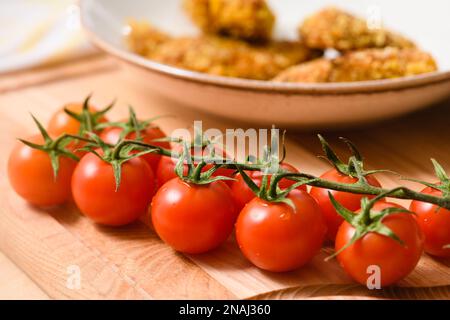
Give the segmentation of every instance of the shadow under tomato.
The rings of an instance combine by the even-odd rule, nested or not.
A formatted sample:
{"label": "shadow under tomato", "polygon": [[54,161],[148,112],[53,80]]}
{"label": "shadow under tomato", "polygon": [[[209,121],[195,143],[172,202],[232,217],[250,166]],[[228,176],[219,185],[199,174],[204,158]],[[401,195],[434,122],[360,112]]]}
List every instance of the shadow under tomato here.
{"label": "shadow under tomato", "polygon": [[59,222],[68,225],[73,225],[77,223],[80,218],[82,218],[81,214],[78,210],[73,202],[68,203],[63,205],[47,207],[40,207],[29,204],[28,205],[33,211],[38,213],[50,215]]}
{"label": "shadow under tomato", "polygon": [[143,241],[154,240],[158,237],[154,231],[141,221],[138,220],[134,222],[127,225],[117,227],[115,226],[107,226],[94,223],[94,228],[99,232],[110,237],[117,238],[123,240]]}
{"label": "shadow under tomato", "polygon": [[449,258],[445,258],[429,255],[428,255],[432,260],[449,268],[450,268],[450,256]]}

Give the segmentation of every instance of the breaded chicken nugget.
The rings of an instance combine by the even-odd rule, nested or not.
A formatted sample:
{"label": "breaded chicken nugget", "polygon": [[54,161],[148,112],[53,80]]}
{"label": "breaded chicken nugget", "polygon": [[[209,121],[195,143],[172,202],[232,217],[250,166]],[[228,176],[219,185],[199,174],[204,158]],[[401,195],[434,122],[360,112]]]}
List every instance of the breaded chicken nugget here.
{"label": "breaded chicken nugget", "polygon": [[128,24],[129,31],[127,35],[126,40],[128,47],[134,52],[140,55],[145,56],[149,55],[152,52],[160,45],[170,40],[171,38],[170,36],[162,32],[148,23],[139,21],[131,20]]}
{"label": "breaded chicken nugget", "polygon": [[415,46],[413,42],[397,34],[382,28],[376,29],[369,28],[366,20],[356,17],[351,14],[334,7],[327,7],[304,20],[303,24],[299,28],[300,36],[307,46],[314,48],[323,49],[332,48],[342,51],[354,50],[368,48],[381,48],[389,46],[403,48],[410,48]]}
{"label": "breaded chicken nugget", "polygon": [[226,35],[247,40],[268,40],[271,36],[275,21],[275,17],[268,6],[265,0],[184,0],[184,5],[185,9],[196,25],[208,34],[215,34]]}
{"label": "breaded chicken nugget", "polygon": [[[153,30],[144,31],[144,25],[139,25],[135,36],[133,28],[128,38],[129,45],[132,50],[151,59],[167,64],[195,71],[224,76],[263,80],[271,79],[281,71],[293,65],[318,57],[322,52],[307,48],[300,42],[274,41],[261,45],[252,45],[239,40],[214,36],[209,36],[174,38],[167,37],[162,42],[163,36],[149,25],[145,26]],[[134,43],[141,40],[145,45]],[[150,39],[155,35],[157,39]],[[148,38],[142,37],[145,33]]]}
{"label": "breaded chicken nugget", "polygon": [[263,47],[257,46],[252,46],[237,40],[220,38],[212,36],[206,36],[195,38],[184,38],[174,39],[163,44],[149,56],[149,58],[168,64],[195,71],[224,76],[262,80],[267,80],[272,78],[281,71],[300,62],[306,61],[317,56],[315,52],[310,50],[300,43],[276,42]]}
{"label": "breaded chicken nugget", "polygon": [[328,82],[333,66],[332,61],[325,58],[315,59],[315,60],[297,65],[289,68],[277,75],[273,80],[279,82],[300,82],[309,83]]}
{"label": "breaded chicken nugget", "polygon": [[389,47],[382,49],[368,49],[347,53],[333,60],[319,59],[292,67],[284,71],[274,78],[275,81],[286,82],[348,82],[374,80],[395,78],[414,75],[431,72],[437,70],[437,66],[435,61],[431,55],[415,48],[403,49]]}
{"label": "breaded chicken nugget", "polygon": [[334,82],[361,81],[369,80],[388,79],[416,75],[436,71],[437,69],[437,64],[431,55],[427,53],[414,48],[402,49],[389,47],[384,49],[369,49],[357,52],[350,52],[338,58],[333,61],[334,66],[329,81]]}

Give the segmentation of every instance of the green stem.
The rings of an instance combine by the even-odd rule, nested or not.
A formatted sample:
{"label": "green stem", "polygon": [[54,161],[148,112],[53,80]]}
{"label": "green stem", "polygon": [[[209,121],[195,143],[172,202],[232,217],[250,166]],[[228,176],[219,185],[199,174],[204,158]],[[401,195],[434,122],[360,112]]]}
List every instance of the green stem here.
{"label": "green stem", "polygon": [[123,140],[117,145],[116,145],[112,151],[112,155],[111,153],[112,159],[120,159],[120,153],[123,148],[128,145],[130,145],[129,141]]}
{"label": "green stem", "polygon": [[[247,164],[232,162],[227,163],[227,159],[221,157],[207,158],[211,162],[217,163],[222,162],[221,168],[229,169],[233,169],[237,170],[237,166],[240,166],[242,170],[255,171],[261,170],[264,166],[257,164]],[[132,144],[144,148],[149,148],[150,150],[154,150],[154,153],[164,156],[171,157],[175,159],[179,159],[182,155],[180,153],[157,146],[139,141],[127,140],[122,141],[128,144]],[[192,156],[193,161],[198,163],[205,159],[201,156]]]}
{"label": "green stem", "polygon": [[269,191],[269,195],[273,197],[274,196],[276,196],[277,186],[280,181],[285,177],[289,179],[291,173],[283,173],[281,174],[277,174],[272,176],[271,179],[270,187]]}
{"label": "green stem", "polygon": [[205,161],[201,161],[195,168],[195,169],[193,173],[193,180],[195,181],[199,181],[201,177],[202,170],[206,164],[206,162]]}
{"label": "green stem", "polygon": [[[306,173],[282,173],[274,175],[271,187],[275,189],[279,181],[284,178],[292,181],[299,182],[305,181],[306,185],[339,191],[357,194],[374,195],[376,196],[390,191],[390,190],[369,185],[362,180],[354,184],[341,183],[333,181],[322,179]],[[405,187],[400,187],[388,196],[393,198],[415,200],[434,204],[440,207],[445,208],[450,210],[450,197],[439,197],[414,191]],[[147,148],[157,154],[174,158],[179,158],[181,155],[160,147],[136,141],[128,140],[124,140],[118,145],[127,145],[132,144],[143,148]],[[246,164],[234,162],[228,162],[223,165],[222,168],[234,169],[241,168],[241,170],[255,171],[264,169],[264,165],[258,164]],[[204,160],[204,157],[193,157],[193,161],[198,162]],[[219,157],[211,160],[226,160]]]}
{"label": "green stem", "polygon": [[[374,195],[376,196],[390,191],[390,190],[373,186],[366,184],[357,183],[353,184],[341,183],[322,179],[309,174],[301,173],[286,173],[275,176],[274,187],[281,179],[285,178],[289,180],[296,181],[312,180],[305,183],[305,184],[316,187],[358,194]],[[393,198],[402,199],[415,200],[434,204],[447,209],[450,209],[450,198],[446,197],[439,197],[414,191],[405,187],[400,187],[395,190],[389,196]]]}
{"label": "green stem", "polygon": [[278,181],[274,181],[272,175],[271,181],[269,187],[269,197],[274,198],[278,197],[277,196],[277,189]]}

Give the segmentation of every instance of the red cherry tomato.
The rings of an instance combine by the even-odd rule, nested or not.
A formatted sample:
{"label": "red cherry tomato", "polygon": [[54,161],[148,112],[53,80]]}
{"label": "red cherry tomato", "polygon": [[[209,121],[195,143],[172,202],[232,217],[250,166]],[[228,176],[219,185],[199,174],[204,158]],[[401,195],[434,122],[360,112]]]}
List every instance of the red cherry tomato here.
{"label": "red cherry tomato", "polygon": [[[16,192],[24,199],[32,204],[39,206],[48,206],[59,205],[71,199],[71,188],[70,183],[73,172],[77,164],[76,161],[66,157],[59,157],[59,169],[57,177],[55,179],[49,155],[46,152],[34,149],[18,141],[9,158],[8,165],[8,174],[11,185]],[[44,140],[39,134],[27,140],[37,144],[43,144]]]}
{"label": "red cherry tomato", "polygon": [[155,190],[155,185],[153,172],[146,162],[139,158],[135,158],[123,163],[122,167],[120,188],[116,191],[116,187],[113,169],[110,164],[102,160],[90,152],[82,158],[75,170],[72,180],[72,189],[75,202],[82,213],[97,223],[105,225],[115,226],[126,225],[138,219],[141,214],[145,213],[150,203]]}
{"label": "red cherry tomato", "polygon": [[[418,201],[412,201],[410,208],[411,211],[416,213],[416,219],[425,236],[425,250],[428,254],[439,257],[450,257],[450,247],[443,248],[450,244],[450,210],[439,208],[435,205]],[[428,187],[421,191],[423,193],[438,196],[442,196],[442,192],[432,188]]]}
{"label": "red cherry tomato", "polygon": [[[403,246],[396,241],[386,236],[370,232],[338,254],[337,259],[348,275],[361,284],[366,285],[368,280],[371,275],[369,266],[375,266],[380,272],[380,285],[384,287],[395,283],[407,276],[415,267],[419,260],[423,250],[423,243],[424,237],[419,227],[412,214],[404,213],[400,213],[387,216],[382,219],[382,223],[390,229],[406,244]],[[345,220],[340,227],[336,239],[335,246],[336,252],[343,247],[351,240],[355,232],[355,228]],[[380,211],[389,207],[403,208],[397,204],[385,202],[379,202],[373,207],[373,211]]]}
{"label": "red cherry tomato", "polygon": [[[165,183],[176,177],[175,168],[177,163],[177,159],[173,159],[166,156],[162,156],[160,161],[156,170],[156,177],[158,186],[162,186]],[[220,176],[233,177],[235,170],[223,168],[219,168],[218,170],[214,172],[213,176]],[[216,148],[216,154],[221,155],[226,158],[227,156],[224,150]],[[202,173],[212,168],[214,164],[208,164],[203,168]],[[187,174],[188,168],[187,163],[184,167],[184,174]],[[230,187],[232,180],[228,181],[223,181]],[[181,151],[181,146],[177,146],[173,149]],[[194,154],[197,156],[202,156],[201,151],[200,154]],[[193,150],[190,152],[194,152]]]}
{"label": "red cherry tomato", "polygon": [[[48,133],[53,136],[57,137],[61,135],[66,134],[78,135],[80,130],[80,125],[79,121],[68,115],[64,110],[64,107],[53,114],[48,124],[47,129]],[[84,151],[79,150],[84,147],[85,143],[81,141],[71,141],[67,146],[67,148],[73,151],[79,158],[83,157],[87,153]],[[72,103],[64,106],[69,110],[78,114],[82,113],[83,104],[76,103]],[[107,118],[103,116],[98,120],[100,123],[107,122]],[[89,105],[89,109],[91,112],[95,112],[98,110],[94,107]]]}
{"label": "red cherry tomato", "polygon": [[[165,138],[166,136],[162,130],[158,127],[154,126],[149,126],[139,134],[141,138],[144,143],[150,144],[161,147],[166,149],[170,149],[170,143],[166,142],[154,141],[156,139]],[[115,145],[119,140],[123,129],[116,127],[112,127],[104,130],[101,135],[101,139],[107,143]],[[142,156],[142,157],[150,166],[154,172],[156,172],[161,156],[158,154],[154,154],[150,153]],[[136,133],[134,132],[127,135],[126,138],[132,140],[136,139]]]}
{"label": "red cherry tomato", "polygon": [[262,269],[274,272],[282,272],[297,269],[310,261],[319,251],[325,238],[326,230],[325,222],[316,201],[304,191],[294,190],[288,196],[295,206],[295,210],[287,204],[268,202],[259,198],[255,198],[246,205],[239,215],[236,225],[236,238],[242,252],[253,264]]}
{"label": "red cherry tomato", "polygon": [[[237,174],[235,177],[236,181],[232,181],[231,186],[232,191],[238,210],[242,210],[243,207],[255,197],[255,195],[245,182],[240,174]],[[263,176],[262,172],[258,171],[246,171],[247,175],[259,186],[261,186]],[[282,179],[278,184],[281,189],[285,189],[295,184],[295,182],[287,179]],[[279,166],[286,171],[295,173],[299,172],[295,167],[287,163],[283,163]],[[296,189],[307,191],[306,185],[302,185]],[[268,178],[270,184],[270,175]]]}
{"label": "red cherry tomato", "polygon": [[151,215],[154,228],[161,239],[177,251],[193,254],[204,253],[217,247],[225,241],[231,233],[237,216],[230,189],[221,181],[203,185],[198,185],[185,182],[177,177],[169,181],[161,187],[153,199],[151,207]]}
{"label": "red cherry tomato", "polygon": [[[51,135],[55,136],[59,136],[63,134],[72,134],[74,135],[79,134],[80,127],[80,123],[75,119],[68,115],[64,110],[64,107],[53,114],[48,124],[47,130]],[[64,106],[69,110],[78,114],[82,112],[83,104],[75,103]],[[98,110],[94,107],[89,105],[89,109],[91,112],[95,112]],[[106,117],[101,117],[98,122],[106,122],[108,121]]]}
{"label": "red cherry tomato", "polygon": [[[366,195],[361,195],[338,191],[315,187],[312,187],[310,193],[317,201],[321,209],[326,221],[328,229],[327,236],[329,240],[334,241],[336,237],[337,231],[342,222],[345,220],[338,214],[330,201],[328,192],[331,192],[335,199],[346,208],[352,211],[360,210],[361,200]],[[321,176],[322,179],[343,183],[352,184],[357,182],[357,179],[340,173],[336,169],[332,169]],[[368,183],[373,186],[380,187],[382,186],[374,176],[367,176]]]}

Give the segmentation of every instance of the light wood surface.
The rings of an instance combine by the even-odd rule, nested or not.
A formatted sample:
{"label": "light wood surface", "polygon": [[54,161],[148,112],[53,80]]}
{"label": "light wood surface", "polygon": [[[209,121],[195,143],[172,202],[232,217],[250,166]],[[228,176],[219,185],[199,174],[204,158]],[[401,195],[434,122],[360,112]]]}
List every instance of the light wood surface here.
{"label": "light wood surface", "polygon": [[32,280],[19,268],[8,258],[2,253],[0,251],[0,300],[23,299],[38,299],[40,300],[49,298],[45,292],[37,286],[35,282]]}
{"label": "light wood surface", "polygon": [[[94,92],[94,103],[102,106],[117,96],[117,106],[111,113],[111,118],[120,119],[126,116],[128,103],[134,106],[142,119],[158,115],[174,115],[158,120],[161,127],[169,133],[176,128],[192,126],[194,120],[203,120],[203,128],[214,127],[219,129],[245,127],[242,123],[217,118],[196,112],[164,99],[128,82],[126,74],[109,58],[97,57],[51,70],[37,70],[32,76],[26,74],[27,83],[18,80],[22,75],[10,75],[10,79],[0,78],[0,145],[3,151],[0,155],[1,176],[0,183],[0,248],[23,272],[13,271],[10,282],[0,281],[0,293],[9,295],[17,287],[16,292],[29,293],[29,298],[86,299],[94,298],[113,299],[209,298],[213,299],[316,298],[338,299],[345,298],[450,298],[450,261],[433,259],[424,255],[417,269],[397,286],[384,290],[370,291],[353,283],[334,261],[324,263],[323,259],[332,249],[327,248],[309,265],[295,272],[284,274],[272,274],[258,270],[243,258],[232,238],[221,248],[209,254],[189,257],[178,254],[162,243],[146,224],[148,217],[143,217],[142,221],[124,228],[107,228],[96,226],[82,216],[72,204],[62,207],[44,210],[30,207],[9,188],[5,170],[8,153],[17,136],[23,137],[36,131],[28,113],[32,113],[45,123],[54,111],[69,101],[81,101],[88,93]],[[450,168],[450,135],[448,131],[450,100],[437,107],[403,118],[352,131],[327,133],[333,143],[339,135],[343,135],[353,140],[367,157],[367,165],[373,168],[388,168],[410,177],[433,180],[429,158],[434,157]],[[288,131],[288,133],[288,161],[307,172],[320,175],[328,165],[315,156],[321,151],[314,133]],[[81,273],[81,288],[71,288],[67,284],[71,266],[79,266]],[[399,182],[395,176],[380,175],[381,182],[388,188]],[[418,189],[418,184],[402,181],[406,185]],[[44,82],[39,81],[39,72],[45,72]],[[0,273],[6,268],[0,259]],[[343,147],[337,143],[339,151],[345,152]],[[34,280],[21,282],[25,277]]]}

